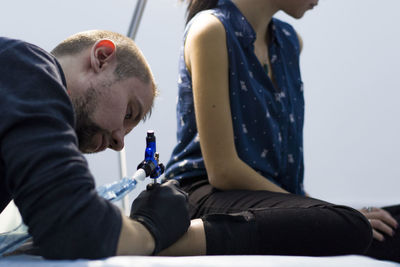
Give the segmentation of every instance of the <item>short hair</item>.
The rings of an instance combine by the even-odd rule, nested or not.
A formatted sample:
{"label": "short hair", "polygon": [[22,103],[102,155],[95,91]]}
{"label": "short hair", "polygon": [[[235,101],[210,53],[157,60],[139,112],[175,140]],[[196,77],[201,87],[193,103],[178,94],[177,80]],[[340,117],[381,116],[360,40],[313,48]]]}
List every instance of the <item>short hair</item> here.
{"label": "short hair", "polygon": [[51,52],[55,57],[59,57],[77,54],[95,44],[98,40],[105,39],[112,40],[116,45],[116,51],[117,65],[114,72],[116,76],[116,80],[123,80],[127,78],[134,77],[145,83],[151,83],[153,88],[153,95],[157,96],[157,91],[153,75],[151,71],[150,67],[142,53],[133,40],[121,34],[105,30],[88,30],[90,31],[79,32],[69,37],[56,46]]}

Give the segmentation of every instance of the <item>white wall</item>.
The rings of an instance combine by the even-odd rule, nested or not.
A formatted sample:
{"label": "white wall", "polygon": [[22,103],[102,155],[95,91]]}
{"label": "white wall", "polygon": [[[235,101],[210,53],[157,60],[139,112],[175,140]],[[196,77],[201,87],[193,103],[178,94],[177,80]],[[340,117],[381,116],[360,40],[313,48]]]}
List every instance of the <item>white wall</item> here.
{"label": "white wall", "polygon": [[293,23],[304,40],[304,48],[302,56],[302,73],[305,85],[306,109],[305,134],[306,188],[314,196],[335,202],[361,204],[368,203],[400,203],[400,196],[398,189],[400,185],[400,119],[400,107],[399,103],[400,91],[400,32],[398,14],[400,2],[395,0],[374,1],[370,0],[347,1],[343,0],[329,1],[322,0],[317,8],[306,15],[302,20]]}
{"label": "white wall", "polygon": [[[400,130],[399,122],[400,108],[396,101],[400,96],[400,34],[397,12],[400,8],[400,2],[396,0],[375,1],[371,0],[339,0],[331,1],[321,0],[320,5],[310,12],[302,20],[296,21],[279,13],[279,17],[291,22],[304,39],[304,48],[301,61],[303,78],[305,85],[306,109],[305,137],[306,189],[313,196],[335,202],[359,205],[371,203],[400,203],[400,197],[396,189],[400,186],[399,142]],[[127,138],[128,174],[133,173],[144,154],[146,129],[155,129],[157,144],[163,163],[167,162],[175,142],[175,117],[177,62],[184,21],[184,6],[177,0],[148,0],[136,41],[143,51],[153,69],[161,94],[157,100],[150,120],[136,128]],[[60,41],[72,33],[93,28],[102,28],[126,34],[136,1],[117,0],[109,1],[102,0],[66,1],[42,0],[11,0],[0,3],[0,35],[23,39],[50,50]],[[110,182],[118,178],[117,152],[108,151],[88,157],[90,166],[98,184]],[[134,192],[131,198],[138,193]]]}

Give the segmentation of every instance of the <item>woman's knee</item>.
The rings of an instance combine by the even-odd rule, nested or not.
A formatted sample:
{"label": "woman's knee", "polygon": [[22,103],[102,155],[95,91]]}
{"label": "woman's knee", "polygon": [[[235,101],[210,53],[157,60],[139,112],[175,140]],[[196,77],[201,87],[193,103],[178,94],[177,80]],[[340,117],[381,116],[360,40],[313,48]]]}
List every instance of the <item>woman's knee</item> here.
{"label": "woman's knee", "polygon": [[336,226],[338,231],[343,231],[344,235],[338,235],[338,242],[342,243],[341,245],[344,250],[343,253],[346,254],[364,254],[369,247],[372,241],[372,230],[371,226],[369,222],[361,213],[354,209],[349,207],[343,206],[335,205],[330,208],[340,217]]}

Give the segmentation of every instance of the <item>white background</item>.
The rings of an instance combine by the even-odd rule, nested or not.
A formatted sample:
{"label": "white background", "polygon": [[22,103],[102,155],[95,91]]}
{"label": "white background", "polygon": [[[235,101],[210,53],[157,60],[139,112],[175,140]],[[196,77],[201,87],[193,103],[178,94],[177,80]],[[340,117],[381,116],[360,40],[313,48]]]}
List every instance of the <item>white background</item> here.
{"label": "white background", "polygon": [[[305,86],[306,109],[305,132],[305,188],[310,195],[330,201],[358,206],[366,204],[394,204],[400,202],[398,190],[400,183],[400,128],[399,124],[400,106],[398,102],[400,95],[400,36],[398,12],[400,5],[399,0],[334,0],[321,0],[319,6],[307,13],[302,20],[294,20],[281,13],[277,16],[291,23],[303,38],[304,46],[301,58],[302,75]],[[185,6],[179,0],[148,0],[136,40],[152,67],[161,94],[156,101],[152,116],[145,124],[137,127],[126,139],[128,173],[132,174],[144,155],[146,129],[154,129],[162,162],[166,164],[176,141],[175,136],[175,107],[177,91],[177,62],[184,24]],[[36,44],[49,51],[59,42],[75,32],[96,28],[112,30],[126,35],[136,1],[120,0],[70,0],[66,1],[44,0],[2,0],[0,7],[0,35],[22,39]],[[99,154],[88,156],[89,164],[98,185],[118,179],[118,157],[116,152],[107,151]],[[129,196],[133,199],[142,186]]]}

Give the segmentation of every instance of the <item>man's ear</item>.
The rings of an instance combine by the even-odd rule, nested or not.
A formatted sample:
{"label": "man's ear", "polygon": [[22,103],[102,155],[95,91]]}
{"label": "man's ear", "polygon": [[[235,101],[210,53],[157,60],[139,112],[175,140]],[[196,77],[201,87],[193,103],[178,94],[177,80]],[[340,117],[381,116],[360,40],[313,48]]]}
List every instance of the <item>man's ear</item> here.
{"label": "man's ear", "polygon": [[97,41],[93,46],[91,52],[91,66],[94,70],[95,72],[99,72],[101,71],[116,59],[116,46],[114,42],[108,39],[104,39]]}

